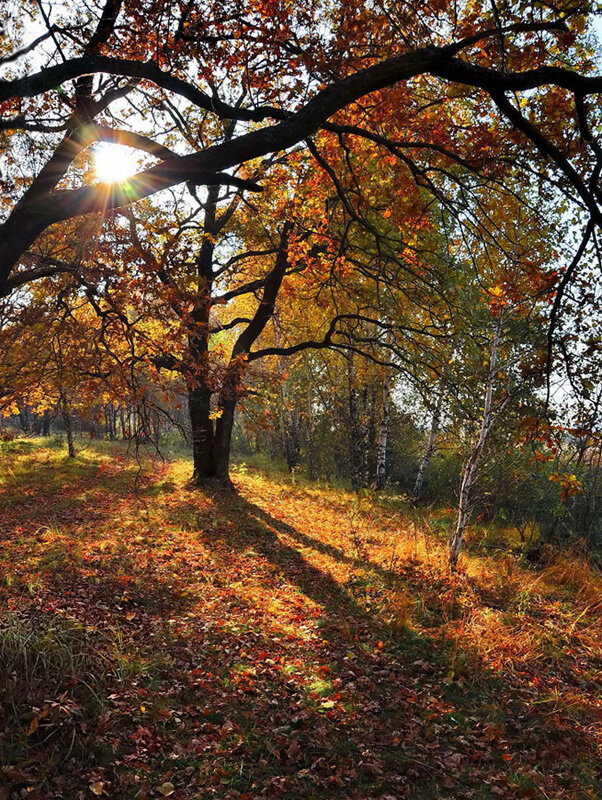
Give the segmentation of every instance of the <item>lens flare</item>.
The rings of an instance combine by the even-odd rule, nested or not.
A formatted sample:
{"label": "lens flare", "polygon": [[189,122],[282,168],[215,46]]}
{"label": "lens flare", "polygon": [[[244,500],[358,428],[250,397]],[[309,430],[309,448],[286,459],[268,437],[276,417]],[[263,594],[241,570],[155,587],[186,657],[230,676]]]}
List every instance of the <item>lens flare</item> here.
{"label": "lens flare", "polygon": [[139,168],[138,156],[136,151],[126,146],[108,143],[99,143],[94,149],[94,169],[97,179],[104,183],[112,183],[123,182],[137,172]]}

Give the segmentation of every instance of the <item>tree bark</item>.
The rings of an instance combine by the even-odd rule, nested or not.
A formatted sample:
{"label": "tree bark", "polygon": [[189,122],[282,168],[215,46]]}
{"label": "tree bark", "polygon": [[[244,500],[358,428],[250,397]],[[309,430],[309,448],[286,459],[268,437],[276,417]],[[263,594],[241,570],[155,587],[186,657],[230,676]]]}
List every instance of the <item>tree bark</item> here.
{"label": "tree bark", "polygon": [[214,451],[215,477],[220,484],[225,488],[231,488],[232,485],[229,474],[232,433],[234,422],[237,399],[234,393],[232,395],[220,398],[220,408],[221,414],[216,423],[215,428]]}
{"label": "tree bark", "polygon": [[436,448],[437,437],[439,429],[442,406],[442,395],[440,395],[437,401],[432,417],[427,446],[417,474],[412,496],[412,503],[415,507],[418,504],[422,491],[426,475],[433,455]]}
{"label": "tree bark", "polygon": [[193,454],[193,483],[201,484],[208,479],[215,477],[214,440],[213,422],[210,417],[211,405],[211,392],[206,386],[198,385],[189,387],[188,396],[188,405],[191,427],[191,434]]}
{"label": "tree bark", "polygon": [[211,415],[211,405],[212,391],[203,385],[189,389],[188,397],[192,436],[193,458],[193,482],[199,487],[215,481],[227,489],[232,487],[229,475],[231,441],[237,400],[235,391],[224,393],[220,396],[218,407],[219,416],[214,424]]}
{"label": "tree bark", "polygon": [[[280,413],[280,420],[283,445],[288,472],[292,472],[300,464],[300,452],[301,450],[299,417],[296,409],[286,409],[281,406]],[[281,404],[287,403],[285,396],[281,395]]]}
{"label": "tree bark", "polygon": [[203,231],[204,237],[196,261],[197,285],[196,284],[197,301],[193,311],[188,339],[188,358],[189,364],[188,387],[188,401],[193,451],[193,482],[197,485],[201,485],[217,477],[216,442],[216,435],[211,414],[211,402],[213,391],[208,383],[209,333],[214,274],[214,262],[215,238],[220,229],[216,219],[216,213],[219,195],[219,187],[214,186],[209,189],[204,207]]}
{"label": "tree bark", "polygon": [[376,485],[379,490],[384,489],[386,482],[386,459],[391,407],[391,391],[392,373],[390,368],[388,368],[383,382],[382,393],[382,415],[380,424],[377,444]]}
{"label": "tree bark", "polygon": [[486,382],[483,410],[478,438],[470,454],[463,473],[459,499],[457,524],[455,530],[450,539],[449,550],[449,562],[452,569],[456,568],[459,556],[464,540],[464,535],[468,522],[470,509],[471,489],[476,478],[479,464],[493,421],[493,397],[496,380],[499,345],[501,337],[503,322],[503,316],[500,311],[495,327],[490,356],[490,367]]}
{"label": "tree bark", "polygon": [[[197,428],[206,424],[207,433],[210,427],[213,434],[210,447],[203,451],[203,458],[208,459],[197,474],[195,466],[195,479],[198,484],[208,479],[215,479],[226,488],[232,487],[229,474],[231,442],[237,402],[239,397],[248,354],[251,348],[264,329],[266,324],[272,317],[277,296],[288,265],[288,241],[292,225],[287,222],[283,227],[276,261],[273,268],[266,277],[262,297],[253,317],[236,341],[232,349],[230,360],[220,393],[218,407],[219,415],[214,426],[210,417],[209,394],[205,399],[204,404],[199,406],[199,415],[194,424]],[[197,346],[208,348],[209,313],[210,297],[201,310],[205,309],[206,321],[204,327],[199,327],[199,338]],[[206,258],[212,257],[214,247],[207,238]],[[208,275],[209,260],[203,265]],[[199,364],[198,357],[193,363]]]}
{"label": "tree bark", "polygon": [[19,402],[18,409],[19,423],[22,431],[26,433],[30,431],[30,422],[29,407],[26,405],[21,405]]}
{"label": "tree bark", "polygon": [[64,395],[61,393],[60,404],[60,409],[66,433],[69,458],[73,458],[76,456],[76,452],[74,442],[73,423],[68,402]]}
{"label": "tree bark", "polygon": [[314,480],[316,476],[314,441],[313,407],[311,389],[308,393],[307,408],[306,435],[306,452],[307,476],[309,480]]}
{"label": "tree bark", "polygon": [[116,411],[113,403],[108,403],[105,408],[105,415],[107,431],[110,441],[115,441],[117,437],[116,434]]}
{"label": "tree bark", "polygon": [[363,417],[360,391],[355,387],[355,372],[352,355],[347,360],[348,396],[349,424],[349,436],[348,440],[349,446],[351,481],[353,490],[357,491],[368,486],[368,467],[366,426]]}

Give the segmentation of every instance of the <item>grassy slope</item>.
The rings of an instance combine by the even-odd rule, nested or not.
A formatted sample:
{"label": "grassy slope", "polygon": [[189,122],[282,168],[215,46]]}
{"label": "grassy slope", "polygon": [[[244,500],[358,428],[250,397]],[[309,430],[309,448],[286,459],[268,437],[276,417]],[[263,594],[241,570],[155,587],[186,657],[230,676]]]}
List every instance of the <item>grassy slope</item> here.
{"label": "grassy slope", "polygon": [[596,778],[596,737],[600,720],[601,579],[583,563],[557,555],[542,571],[526,571],[512,557],[471,555],[457,577],[445,568],[442,519],[414,519],[409,511],[365,500],[360,508],[352,495],[292,485],[257,473],[236,474],[237,496],[193,491],[186,484],[188,463],[146,464],[143,474],[120,446],[89,448],[71,463],[56,449],[16,442],[1,445],[0,466],[0,800],[11,797],[212,798],[587,798],[602,797]]}

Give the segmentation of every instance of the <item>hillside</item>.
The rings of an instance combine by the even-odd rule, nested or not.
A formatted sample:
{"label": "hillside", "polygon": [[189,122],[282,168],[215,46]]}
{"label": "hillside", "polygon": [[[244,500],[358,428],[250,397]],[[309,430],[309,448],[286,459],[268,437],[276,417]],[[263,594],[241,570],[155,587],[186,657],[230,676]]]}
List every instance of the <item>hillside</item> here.
{"label": "hillside", "polygon": [[25,440],[0,445],[0,798],[240,798],[566,798],[572,800],[602,797],[596,735],[601,733],[602,578],[582,560],[550,551],[533,567],[497,549],[468,548],[456,576],[446,567],[445,542],[451,517],[444,512],[414,512],[391,500],[364,499],[239,467],[233,475],[238,494],[199,491],[188,486],[189,462],[136,459],[120,445],[99,444],[68,460],[60,449]]}

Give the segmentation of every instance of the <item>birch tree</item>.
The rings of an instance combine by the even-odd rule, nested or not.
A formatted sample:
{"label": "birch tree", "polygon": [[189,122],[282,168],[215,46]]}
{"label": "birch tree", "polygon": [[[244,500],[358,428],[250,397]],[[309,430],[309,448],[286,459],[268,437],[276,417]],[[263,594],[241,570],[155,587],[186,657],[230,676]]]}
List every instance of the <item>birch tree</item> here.
{"label": "birch tree", "polygon": [[386,467],[386,461],[392,399],[391,396],[391,389],[393,377],[393,373],[391,368],[386,368],[382,386],[382,405],[376,452],[376,487],[381,490],[385,487],[387,474]]}
{"label": "birch tree", "polygon": [[497,312],[491,345],[489,359],[489,368],[485,383],[483,409],[476,441],[470,453],[463,471],[459,497],[457,523],[449,545],[449,562],[453,569],[457,566],[458,559],[464,540],[464,535],[469,519],[472,488],[477,477],[479,466],[496,414],[505,405],[506,397],[494,413],[494,394],[497,383],[498,371],[499,349],[503,330],[504,316],[501,309]]}
{"label": "birch tree", "polygon": [[429,435],[427,446],[420,464],[416,478],[412,494],[412,503],[415,507],[418,504],[422,491],[426,475],[436,448],[441,418],[443,401],[443,394],[440,392],[432,413]]}

